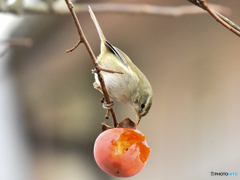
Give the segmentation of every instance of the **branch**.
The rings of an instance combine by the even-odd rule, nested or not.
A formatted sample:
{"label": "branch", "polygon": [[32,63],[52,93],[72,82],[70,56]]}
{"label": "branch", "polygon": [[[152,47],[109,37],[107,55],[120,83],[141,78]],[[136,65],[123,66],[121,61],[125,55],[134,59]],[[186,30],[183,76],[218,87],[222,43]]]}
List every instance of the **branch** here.
{"label": "branch", "polygon": [[[76,12],[83,12],[88,10],[88,5],[96,12],[110,12],[119,13],[142,14],[151,15],[166,16],[170,16],[177,17],[189,14],[199,14],[203,13],[203,12],[192,6],[188,5],[175,7],[171,6],[161,6],[145,4],[129,4],[109,3],[92,3],[90,4],[78,4],[76,8]],[[219,5],[217,5],[211,4],[217,9],[224,14],[229,14],[231,13],[230,9]]]}
{"label": "branch", "polygon": [[[79,35],[79,39],[78,43],[73,47],[75,48],[70,49],[70,51],[74,50],[81,42],[84,43],[85,46],[89,53],[92,60],[93,64],[95,68],[94,72],[97,73],[99,81],[101,85],[101,89],[103,93],[104,97],[105,100],[107,104],[111,104],[112,102],[110,98],[106,89],[106,88],[103,76],[102,77],[101,71],[103,70],[105,70],[100,67],[94,54],[84,34],[77,17],[75,12],[73,9],[73,4],[69,1],[71,0],[65,0],[66,3],[68,7],[74,21]],[[113,120],[114,127],[117,127],[118,123],[115,113],[112,107],[112,105],[107,111],[107,113],[111,112]]]}
{"label": "branch", "polygon": [[237,25],[221,14],[214,10],[210,8],[206,1],[207,0],[187,0],[190,2],[203,9],[209,13],[211,15],[218,21],[216,22],[219,22],[224,26],[237,35],[240,36],[240,29]]}
{"label": "branch", "polygon": [[4,40],[0,41],[0,43],[6,44],[6,46],[0,54],[0,58],[1,57],[7,53],[11,47],[12,46],[18,46],[31,47],[33,43],[31,39],[27,38],[14,38],[16,39],[12,39]]}
{"label": "branch", "polygon": [[[95,12],[112,12],[117,13],[144,14],[149,15],[168,16],[177,17],[189,14],[200,14],[205,12],[193,6],[189,5],[175,7],[167,6],[160,6],[144,4],[130,4],[108,3],[90,3],[86,4],[82,3],[80,4],[76,4],[74,8],[76,13],[83,13],[88,11],[88,5],[92,7]],[[0,3],[0,12],[7,12],[15,14],[19,14],[21,11],[21,14],[53,14],[64,15],[69,14],[69,10],[66,7],[62,0],[55,1],[51,0],[44,0],[47,2],[39,1],[36,2],[32,5],[25,6],[22,4],[20,4],[21,0],[17,0],[18,4],[13,5],[9,5],[5,2]],[[230,14],[230,9],[220,5],[211,4],[211,6],[219,12],[225,14]]]}

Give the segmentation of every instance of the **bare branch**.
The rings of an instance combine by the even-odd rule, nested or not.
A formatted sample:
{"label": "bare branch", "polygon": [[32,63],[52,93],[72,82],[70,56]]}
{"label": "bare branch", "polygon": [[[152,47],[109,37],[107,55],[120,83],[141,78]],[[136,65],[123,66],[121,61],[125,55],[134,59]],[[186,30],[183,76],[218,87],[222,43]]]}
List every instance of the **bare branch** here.
{"label": "bare branch", "polygon": [[237,25],[221,14],[214,10],[210,8],[206,1],[207,0],[188,0],[188,1],[205,10],[211,15],[219,22],[224,26],[237,35],[240,36],[240,29]]}
{"label": "bare branch", "polygon": [[123,72],[119,71],[117,71],[105,69],[100,66],[98,66],[97,69],[92,70],[92,73],[96,73],[98,70],[110,73],[114,74],[113,73],[123,74]]}
{"label": "bare branch", "polygon": [[[96,12],[109,12],[118,13],[143,14],[150,15],[169,16],[178,17],[183,15],[192,14],[199,14],[204,13],[204,12],[198,9],[193,6],[187,5],[175,7],[171,6],[161,6],[145,4],[129,4],[109,3],[93,3],[89,5]],[[212,4],[212,6],[220,12],[224,14],[230,14],[231,10],[230,9],[223,6],[217,5]],[[79,4],[76,8],[76,12],[80,12],[87,11],[88,7],[88,5],[86,4]]]}
{"label": "bare branch", "polygon": [[20,46],[31,47],[33,43],[33,41],[29,38],[15,38],[13,39],[1,40],[0,43],[9,44],[7,45],[14,46]]}
{"label": "bare branch", "polygon": [[[90,3],[86,4],[83,3],[74,5],[75,13],[83,13],[88,11],[88,5],[92,7],[95,12],[108,12],[119,13],[144,14],[148,15],[169,16],[178,17],[183,15],[192,14],[199,14],[206,13],[193,6],[189,5],[175,7],[169,6],[161,6],[145,4],[130,4],[108,3]],[[50,0],[45,0],[45,2],[41,1],[37,1],[34,5],[22,6],[17,5],[13,6],[8,6],[6,3],[0,6],[0,12],[8,12],[12,13],[17,14],[21,11],[21,13],[30,14],[55,14],[64,15],[69,14],[69,10],[66,7],[61,0],[56,1]],[[230,9],[220,5],[211,4],[211,8],[212,7],[219,12],[227,15],[231,13]],[[19,12],[19,7],[21,9]]]}
{"label": "bare branch", "polygon": [[[65,0],[66,3],[73,18],[79,35],[79,42],[81,42],[83,42],[88,51],[90,55],[94,66],[96,70],[96,72],[98,76],[99,81],[101,85],[101,89],[103,93],[104,97],[105,100],[107,104],[111,104],[112,102],[106,89],[106,88],[103,76],[102,76],[100,67],[94,54],[84,34],[77,17],[75,12],[73,9],[73,5],[70,0]],[[118,123],[117,118],[114,111],[112,107],[110,107],[107,111],[110,111],[112,115],[114,127],[117,127]],[[79,43],[76,45],[81,44]],[[109,112],[107,112],[108,115]]]}
{"label": "bare branch", "polygon": [[74,50],[80,45],[82,41],[80,40],[79,40],[76,45],[72,48],[68,50],[66,50],[66,53],[72,52]]}
{"label": "bare branch", "polygon": [[4,55],[10,50],[11,46],[20,46],[31,47],[33,43],[33,41],[31,39],[27,38],[17,38],[13,39],[9,39],[0,41],[0,43],[5,44],[6,44],[6,46],[2,52],[0,53],[0,57],[2,57]]}

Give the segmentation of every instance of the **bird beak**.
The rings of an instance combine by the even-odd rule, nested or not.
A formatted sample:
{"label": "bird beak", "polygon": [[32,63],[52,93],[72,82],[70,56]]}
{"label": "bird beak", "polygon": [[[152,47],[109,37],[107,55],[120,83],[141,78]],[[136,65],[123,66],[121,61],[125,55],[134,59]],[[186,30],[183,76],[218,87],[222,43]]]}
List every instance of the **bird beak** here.
{"label": "bird beak", "polygon": [[141,116],[138,116],[137,114],[137,126],[140,122],[141,118]]}

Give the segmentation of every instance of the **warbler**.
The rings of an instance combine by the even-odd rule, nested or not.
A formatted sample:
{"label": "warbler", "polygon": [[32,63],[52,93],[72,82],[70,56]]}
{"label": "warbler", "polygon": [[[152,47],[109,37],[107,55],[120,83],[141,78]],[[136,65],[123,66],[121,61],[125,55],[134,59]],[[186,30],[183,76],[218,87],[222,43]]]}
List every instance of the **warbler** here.
{"label": "warbler", "polygon": [[[113,74],[103,71],[101,72],[104,78],[106,88],[110,96],[114,99],[120,102],[127,104],[134,109],[137,115],[137,123],[138,125],[142,117],[149,113],[152,103],[153,93],[152,88],[149,82],[145,76],[134,64],[126,54],[116,47],[110,44],[106,39],[94,14],[90,6],[89,7],[89,12],[98,32],[101,41],[100,54],[97,58],[97,60],[100,66],[105,69],[124,72],[120,74],[115,73]],[[96,73],[95,74],[95,81],[93,84],[94,88],[99,90],[101,93],[101,86]]]}

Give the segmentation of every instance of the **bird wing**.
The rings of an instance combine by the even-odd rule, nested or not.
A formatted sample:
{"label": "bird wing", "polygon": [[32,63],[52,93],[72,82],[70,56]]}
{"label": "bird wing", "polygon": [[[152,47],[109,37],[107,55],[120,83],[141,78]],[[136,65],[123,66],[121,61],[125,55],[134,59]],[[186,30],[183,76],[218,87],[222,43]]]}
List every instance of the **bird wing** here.
{"label": "bird wing", "polygon": [[110,51],[115,54],[122,64],[128,68],[128,64],[127,61],[124,56],[121,52],[122,51],[120,51],[115,47],[111,45],[108,41],[105,41],[105,45],[110,49],[108,50],[112,50]]}

